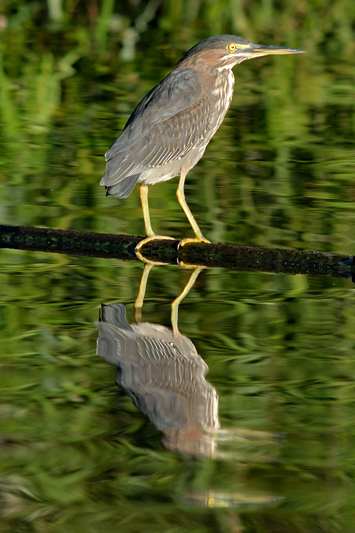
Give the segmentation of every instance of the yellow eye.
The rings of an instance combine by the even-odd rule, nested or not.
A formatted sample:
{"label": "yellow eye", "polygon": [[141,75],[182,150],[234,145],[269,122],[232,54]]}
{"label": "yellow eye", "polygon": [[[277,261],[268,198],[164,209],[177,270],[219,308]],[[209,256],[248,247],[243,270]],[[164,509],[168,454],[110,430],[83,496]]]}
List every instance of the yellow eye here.
{"label": "yellow eye", "polygon": [[227,46],[227,51],[230,53],[234,53],[237,49],[238,47],[237,43],[229,43]]}

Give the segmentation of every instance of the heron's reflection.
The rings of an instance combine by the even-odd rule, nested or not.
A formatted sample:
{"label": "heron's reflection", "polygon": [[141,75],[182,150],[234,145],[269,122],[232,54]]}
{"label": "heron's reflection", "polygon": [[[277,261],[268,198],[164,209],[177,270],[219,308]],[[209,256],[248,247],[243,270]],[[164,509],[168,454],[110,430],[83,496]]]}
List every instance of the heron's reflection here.
{"label": "heron's reflection", "polygon": [[[193,285],[201,269],[195,269],[191,275],[185,288],[172,304],[172,328],[146,322],[128,323],[124,304],[101,305],[97,351],[104,359],[120,368],[118,380],[134,399],[139,408],[164,435],[163,442],[167,448],[194,455],[214,456],[216,444],[216,433],[219,429],[218,410],[218,396],[215,389],[205,378],[208,368],[190,339],[178,331],[178,307]],[[148,276],[152,265],[146,265],[136,303],[136,315],[140,317]]]}
{"label": "heron's reflection", "polygon": [[135,306],[136,322],[130,324],[127,319],[125,306],[121,304],[101,305],[97,352],[110,363],[119,367],[118,381],[134,400],[137,406],[163,434],[163,442],[168,449],[194,456],[232,460],[231,474],[233,478],[233,491],[215,489],[212,482],[206,481],[206,489],[184,491],[183,499],[194,505],[205,505],[211,507],[233,507],[243,505],[271,505],[280,502],[278,496],[251,488],[249,478],[245,474],[249,460],[253,464],[270,462],[274,454],[275,436],[267,431],[258,431],[241,428],[225,429],[220,428],[218,413],[218,395],[215,389],[205,378],[208,368],[191,340],[180,332],[178,326],[179,305],[191,289],[202,269],[197,269],[193,271],[184,289],[171,305],[171,328],[156,324],[142,321],[142,308],[151,265],[145,265]]}

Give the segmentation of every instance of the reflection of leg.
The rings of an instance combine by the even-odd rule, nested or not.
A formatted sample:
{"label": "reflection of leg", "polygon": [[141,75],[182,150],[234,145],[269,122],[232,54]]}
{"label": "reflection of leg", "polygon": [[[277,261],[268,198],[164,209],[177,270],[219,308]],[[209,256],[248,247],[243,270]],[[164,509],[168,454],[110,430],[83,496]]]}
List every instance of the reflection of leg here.
{"label": "reflection of leg", "polygon": [[171,311],[171,321],[174,335],[179,335],[178,322],[178,317],[179,305],[188,294],[194,285],[196,280],[200,273],[205,268],[199,267],[194,270],[190,276],[188,281],[183,290],[177,298],[173,301]]}
{"label": "reflection of leg", "polygon": [[134,305],[135,311],[135,321],[140,322],[142,318],[142,309],[145,295],[146,291],[147,283],[150,272],[154,265],[149,264],[145,264],[142,276],[140,282],[140,284],[136,300]]}
{"label": "reflection of leg", "polygon": [[180,242],[179,247],[184,246],[188,242],[209,242],[203,235],[189,207],[186,201],[185,197],[184,188],[186,176],[187,174],[182,170],[177,191],[177,197],[178,201],[186,216],[195,234],[195,238],[184,239]]}
{"label": "reflection of leg", "polygon": [[145,232],[147,237],[139,242],[136,246],[135,251],[137,258],[146,263],[155,264],[162,264],[157,262],[151,261],[145,258],[140,249],[146,244],[155,240],[171,240],[171,237],[155,235],[151,225],[149,208],[148,195],[148,185],[140,185],[140,196],[145,228]]}

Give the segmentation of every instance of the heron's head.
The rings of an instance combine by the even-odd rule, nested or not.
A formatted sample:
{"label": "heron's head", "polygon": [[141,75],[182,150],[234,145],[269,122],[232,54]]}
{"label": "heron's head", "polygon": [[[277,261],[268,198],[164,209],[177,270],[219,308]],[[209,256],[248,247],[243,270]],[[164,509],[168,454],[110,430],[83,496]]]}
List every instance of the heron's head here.
{"label": "heron's head", "polygon": [[220,35],[207,38],[188,50],[182,60],[200,60],[206,62],[212,67],[223,69],[229,69],[246,60],[268,55],[274,55],[297,54],[303,53],[303,50],[284,47],[263,45],[253,43],[240,37],[232,35]]}

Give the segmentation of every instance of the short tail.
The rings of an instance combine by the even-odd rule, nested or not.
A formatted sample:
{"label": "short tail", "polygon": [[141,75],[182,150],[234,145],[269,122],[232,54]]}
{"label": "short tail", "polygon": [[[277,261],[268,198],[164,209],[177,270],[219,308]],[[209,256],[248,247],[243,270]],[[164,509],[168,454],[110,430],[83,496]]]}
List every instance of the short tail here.
{"label": "short tail", "polygon": [[100,184],[105,185],[106,191],[106,196],[112,196],[123,199],[128,197],[131,193],[135,186],[139,178],[140,174],[134,174],[136,175],[131,175],[124,178],[116,183],[112,185],[106,185],[105,180],[105,175],[102,179]]}

